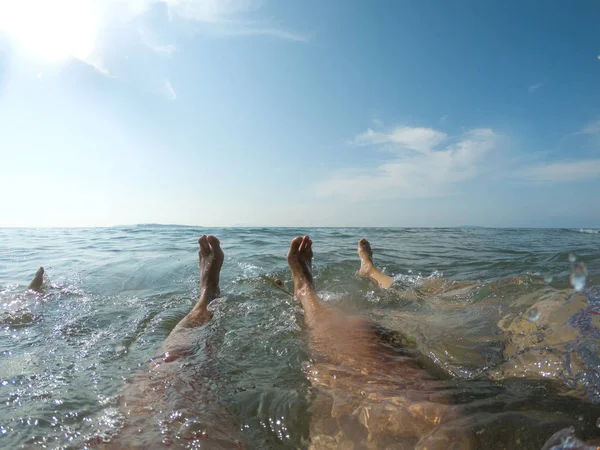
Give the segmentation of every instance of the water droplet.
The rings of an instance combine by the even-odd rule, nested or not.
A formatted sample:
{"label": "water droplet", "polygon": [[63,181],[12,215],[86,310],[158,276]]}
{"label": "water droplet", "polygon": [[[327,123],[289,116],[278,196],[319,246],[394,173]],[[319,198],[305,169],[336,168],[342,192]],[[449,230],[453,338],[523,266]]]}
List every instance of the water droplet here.
{"label": "water droplet", "polygon": [[576,256],[571,252],[570,254],[569,252],[568,259],[570,263],[575,263],[576,261]]}
{"label": "water droplet", "polygon": [[553,279],[552,275],[548,274],[544,276],[544,282],[548,284],[550,284],[553,280]]}
{"label": "water droplet", "polygon": [[538,309],[534,307],[530,309],[527,314],[527,319],[532,322],[533,322],[537,321],[540,317],[540,313]]}
{"label": "water droplet", "polygon": [[596,422],[596,425],[599,429],[600,427],[600,417],[599,417]]}
{"label": "water droplet", "polygon": [[577,292],[581,292],[585,287],[587,274],[587,270],[584,263],[580,262],[575,265],[575,266],[570,276],[570,281],[572,286]]}

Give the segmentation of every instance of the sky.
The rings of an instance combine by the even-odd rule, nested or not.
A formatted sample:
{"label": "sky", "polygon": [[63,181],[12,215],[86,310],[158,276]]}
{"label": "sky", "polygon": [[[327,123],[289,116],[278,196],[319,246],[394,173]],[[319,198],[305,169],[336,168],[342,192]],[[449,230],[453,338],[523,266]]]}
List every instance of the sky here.
{"label": "sky", "polygon": [[383,226],[600,227],[600,2],[522,1],[484,2],[479,1],[323,0],[0,0],[0,227],[97,226],[156,223],[210,226]]}

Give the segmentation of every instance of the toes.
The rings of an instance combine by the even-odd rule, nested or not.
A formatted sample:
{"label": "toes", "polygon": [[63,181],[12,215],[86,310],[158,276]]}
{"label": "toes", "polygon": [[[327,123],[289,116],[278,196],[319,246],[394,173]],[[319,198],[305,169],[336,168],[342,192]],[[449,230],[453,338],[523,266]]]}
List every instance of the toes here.
{"label": "toes", "polygon": [[303,238],[299,236],[298,236],[291,241],[290,247],[289,254],[296,254],[300,251],[300,247],[303,242]]}
{"label": "toes", "polygon": [[214,236],[210,235],[208,236],[207,237],[207,241],[210,246],[210,247],[214,253],[218,254],[222,254],[223,253],[221,248],[219,239]]}
{"label": "toes", "polygon": [[369,255],[371,256],[372,254],[372,250],[369,241],[368,242],[365,238],[361,238],[358,244],[358,246],[360,251],[364,251],[365,252]]}
{"label": "toes", "polygon": [[203,256],[205,256],[209,255],[211,251],[210,246],[208,242],[208,238],[205,234],[198,240],[200,247],[200,251]]}
{"label": "toes", "polygon": [[210,236],[207,236],[207,240],[211,247],[211,248],[215,249],[220,248],[220,243],[219,239],[212,235],[208,235]]}
{"label": "toes", "polygon": [[308,250],[311,248],[312,242],[309,237],[307,235],[303,237],[299,248],[299,252],[303,252]]}

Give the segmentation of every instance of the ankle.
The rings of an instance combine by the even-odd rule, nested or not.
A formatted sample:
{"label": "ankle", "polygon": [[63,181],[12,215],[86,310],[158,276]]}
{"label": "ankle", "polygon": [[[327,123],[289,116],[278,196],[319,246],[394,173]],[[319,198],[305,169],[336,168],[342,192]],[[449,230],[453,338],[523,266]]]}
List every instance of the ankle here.
{"label": "ankle", "polygon": [[294,292],[296,292],[300,290],[305,290],[308,288],[312,288],[312,281],[305,277],[294,277]]}
{"label": "ankle", "polygon": [[213,300],[218,297],[219,297],[220,293],[220,291],[218,285],[205,285],[200,288],[200,293],[199,298],[207,303]]}
{"label": "ankle", "polygon": [[361,266],[359,270],[359,273],[363,275],[371,275],[375,270],[375,268],[372,262],[362,261],[361,262]]}

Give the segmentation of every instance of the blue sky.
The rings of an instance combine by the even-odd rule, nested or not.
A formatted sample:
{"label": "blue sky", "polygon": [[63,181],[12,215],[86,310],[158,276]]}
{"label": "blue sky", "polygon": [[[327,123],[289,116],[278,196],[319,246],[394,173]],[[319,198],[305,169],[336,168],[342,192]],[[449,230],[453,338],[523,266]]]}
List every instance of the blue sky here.
{"label": "blue sky", "polygon": [[131,0],[8,0],[0,3],[0,226],[100,226],[140,223],[171,223],[211,226],[249,225],[268,226],[499,226],[600,227],[600,62],[599,3],[592,1],[564,2],[389,1]]}

